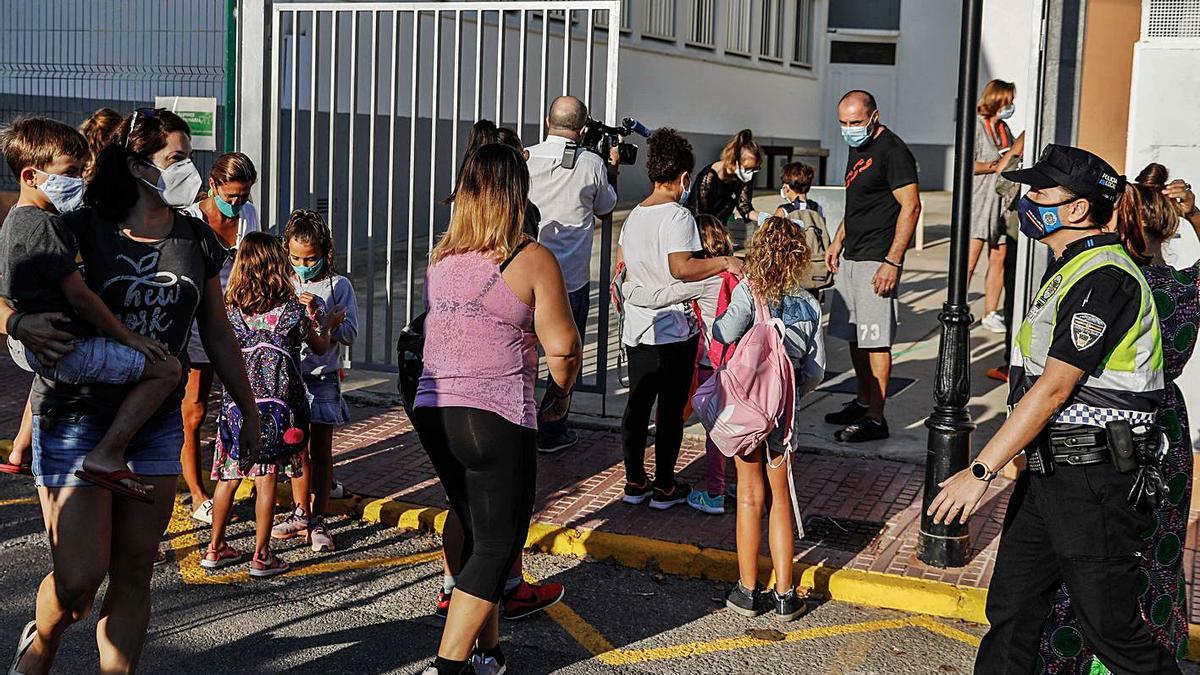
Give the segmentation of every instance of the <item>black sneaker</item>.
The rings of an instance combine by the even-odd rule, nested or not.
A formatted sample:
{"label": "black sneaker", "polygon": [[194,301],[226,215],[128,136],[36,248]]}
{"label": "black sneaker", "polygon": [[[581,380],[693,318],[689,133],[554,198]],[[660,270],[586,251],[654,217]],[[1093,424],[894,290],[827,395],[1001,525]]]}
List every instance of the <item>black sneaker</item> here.
{"label": "black sneaker", "polygon": [[651,482],[648,478],[644,483],[638,484],[627,482],[624,488],[624,496],[622,500],[624,503],[636,505],[643,503],[652,492]]}
{"label": "black sneaker", "polygon": [[835,433],[835,439],[842,442],[855,443],[887,439],[890,436],[886,420],[879,420],[865,416],[855,422],[850,424],[843,429]]}
{"label": "black sneaker", "polygon": [[763,591],[760,585],[751,590],[747,589],[738,581],[726,596],[726,608],[738,614],[750,618],[758,617],[766,611],[763,601]]}
{"label": "black sneaker", "polygon": [[771,599],[774,609],[776,618],[781,621],[792,621],[806,611],[806,604],[803,598],[798,597],[794,588],[787,593],[781,596],[776,590],[772,590],[771,595]]}
{"label": "black sneaker", "polygon": [[868,414],[868,407],[864,405],[856,399],[853,399],[846,403],[840,411],[827,414],[824,419],[827,424],[846,425],[856,422]]}
{"label": "black sneaker", "polygon": [[574,431],[569,429],[565,429],[560,432],[544,434],[539,434],[536,440],[537,448],[538,452],[545,454],[555,453],[574,446],[578,443],[578,438]]}
{"label": "black sneaker", "polygon": [[658,510],[665,510],[670,508],[675,505],[686,502],[688,496],[691,490],[690,485],[676,480],[671,487],[664,489],[658,487],[654,487],[650,504],[650,508]]}

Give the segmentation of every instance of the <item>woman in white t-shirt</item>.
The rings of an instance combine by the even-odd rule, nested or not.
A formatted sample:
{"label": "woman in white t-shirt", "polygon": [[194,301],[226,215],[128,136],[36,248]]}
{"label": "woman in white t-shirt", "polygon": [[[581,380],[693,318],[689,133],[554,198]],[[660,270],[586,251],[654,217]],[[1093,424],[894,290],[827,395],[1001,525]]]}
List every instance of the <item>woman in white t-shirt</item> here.
{"label": "woman in white t-shirt", "polygon": [[[675,479],[675,466],[683,436],[683,416],[695,365],[699,329],[690,300],[656,309],[627,302],[624,309],[623,341],[628,353],[630,388],[622,423],[622,436],[626,474],[624,502],[638,505],[650,497],[650,508],[665,509],[686,500],[691,488]],[[652,193],[631,212],[622,228],[617,257],[625,262],[627,278],[654,293],[682,281],[700,281],[725,271],[740,272],[741,264],[735,257],[701,258],[695,256],[702,248],[694,217],[682,204],[690,188],[694,157],[690,143],[673,129],[656,130],[647,141],[646,171],[654,186]],[[651,412],[657,399],[658,417],[655,452],[656,474],[652,484],[644,467],[645,443]]]}
{"label": "woman in white t-shirt", "polygon": [[[261,230],[259,219],[253,204],[249,203],[250,192],[257,179],[256,169],[249,157],[239,151],[218,156],[210,172],[208,193],[204,199],[185,208],[184,212],[205,221],[228,251],[228,256],[219,276],[222,289],[227,285],[237,246],[246,234]],[[191,495],[194,519],[211,525],[213,504],[204,484],[199,463],[200,428],[205,418],[213,379],[213,370],[194,323],[187,343],[190,366],[182,407],[184,441],[181,453],[182,473]]]}

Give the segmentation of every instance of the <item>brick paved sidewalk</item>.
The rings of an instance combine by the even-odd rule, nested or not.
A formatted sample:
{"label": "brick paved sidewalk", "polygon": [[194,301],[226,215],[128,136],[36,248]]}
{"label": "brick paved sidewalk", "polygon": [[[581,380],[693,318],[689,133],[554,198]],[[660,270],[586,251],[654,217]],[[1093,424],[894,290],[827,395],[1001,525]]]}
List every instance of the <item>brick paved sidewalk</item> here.
{"label": "brick paved sidewalk", "polygon": [[[794,462],[798,502],[805,519],[806,535],[797,548],[800,562],[984,588],[990,580],[1010,483],[998,478],[970,526],[972,558],[965,568],[942,570],[926,566],[916,558],[924,469],[921,465],[883,460],[852,459],[800,453]],[[581,430],[578,446],[554,455],[539,455],[535,520],[552,525],[630,535],[734,551],[734,516],[703,515],[682,504],[664,512],[621,503],[624,477],[618,433]],[[443,508],[444,495],[413,428],[400,408],[352,405],[352,423],[336,432],[335,474],[352,492],[366,497],[385,498]],[[28,377],[5,360],[0,360],[0,376],[7,385],[0,397],[0,438],[11,438],[16,428]],[[703,444],[686,439],[680,456],[681,479],[697,486],[704,482]],[[1196,578],[1197,515],[1194,511],[1185,554],[1185,568]],[[1193,608],[1200,607],[1200,596],[1193,585]]]}

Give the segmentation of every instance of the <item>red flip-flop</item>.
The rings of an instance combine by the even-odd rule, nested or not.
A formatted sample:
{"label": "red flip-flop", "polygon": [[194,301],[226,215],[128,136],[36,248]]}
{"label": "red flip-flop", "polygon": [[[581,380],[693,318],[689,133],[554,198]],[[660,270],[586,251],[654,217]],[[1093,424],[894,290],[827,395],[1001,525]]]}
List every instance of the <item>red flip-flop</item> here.
{"label": "red flip-flop", "polygon": [[13,475],[31,475],[31,466],[27,464],[16,465],[6,462],[0,462],[0,473],[3,473]]}
{"label": "red flip-flop", "polygon": [[149,504],[154,502],[154,498],[147,493],[130,488],[120,482],[122,480],[132,480],[141,484],[141,477],[131,471],[124,469],[111,472],[94,472],[83,469],[75,471],[74,476],[109,490],[119,495],[133,499],[137,501]]}

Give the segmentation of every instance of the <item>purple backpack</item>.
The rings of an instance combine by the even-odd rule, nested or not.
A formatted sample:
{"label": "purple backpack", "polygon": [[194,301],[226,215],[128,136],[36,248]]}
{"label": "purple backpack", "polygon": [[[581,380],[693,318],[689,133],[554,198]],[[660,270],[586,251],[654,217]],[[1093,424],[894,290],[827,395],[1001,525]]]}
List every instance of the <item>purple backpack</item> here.
{"label": "purple backpack", "polygon": [[[230,307],[227,314],[239,343],[252,393],[256,402],[261,422],[262,438],[261,452],[255,463],[270,463],[295,454],[303,448],[309,434],[310,412],[308,397],[299,366],[299,341],[306,312],[299,301],[290,301],[280,313],[274,326],[269,329],[254,329],[248,326],[240,310]],[[217,422],[220,442],[233,460],[240,460],[239,436],[243,419],[242,413],[225,389]]]}

